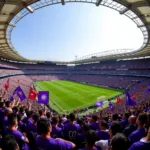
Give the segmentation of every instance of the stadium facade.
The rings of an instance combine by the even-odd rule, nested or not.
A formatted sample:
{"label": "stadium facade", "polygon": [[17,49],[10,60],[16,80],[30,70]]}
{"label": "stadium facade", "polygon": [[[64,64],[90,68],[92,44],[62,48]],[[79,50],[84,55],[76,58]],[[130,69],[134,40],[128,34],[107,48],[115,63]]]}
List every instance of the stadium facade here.
{"label": "stadium facade", "polygon": [[26,0],[22,1],[14,0],[9,0],[5,1],[0,1],[0,53],[0,57],[5,60],[11,61],[24,62],[28,62],[32,63],[41,62],[40,60],[38,61],[30,60],[25,58],[18,53],[15,49],[12,43],[11,38],[11,34],[14,28],[17,27],[17,23],[27,15],[31,13],[33,13],[37,10],[44,7],[56,4],[60,4],[64,5],[70,2],[78,2],[95,4],[97,7],[104,6],[108,7],[117,11],[122,15],[126,16],[134,22],[141,31],[143,34],[143,43],[139,49],[132,50],[126,49],[118,50],[114,50],[108,51],[104,54],[100,53],[92,55],[86,56],[77,60],[68,62],[55,62],[53,63],[66,64],[75,64],[91,62],[109,59],[122,59],[127,58],[146,57],[150,55],[149,51],[150,45],[149,41],[150,27],[150,11],[149,7],[150,3],[149,0],[85,0],[77,0],[73,1],[69,0]]}

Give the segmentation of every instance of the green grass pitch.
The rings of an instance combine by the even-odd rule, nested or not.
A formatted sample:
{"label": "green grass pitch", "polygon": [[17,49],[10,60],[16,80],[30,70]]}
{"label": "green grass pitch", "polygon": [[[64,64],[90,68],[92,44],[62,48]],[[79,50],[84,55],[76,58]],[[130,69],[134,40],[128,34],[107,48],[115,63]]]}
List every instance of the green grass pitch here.
{"label": "green grass pitch", "polygon": [[115,96],[119,95],[124,91],[113,89],[105,88],[91,85],[80,83],[75,82],[71,81],[62,80],[59,80],[55,81],[39,81],[35,83],[34,84],[35,87],[37,91],[49,91],[50,93],[50,106],[55,110],[60,113],[70,112],[77,109],[89,107],[88,106],[94,105],[98,98],[101,100],[106,100]]}

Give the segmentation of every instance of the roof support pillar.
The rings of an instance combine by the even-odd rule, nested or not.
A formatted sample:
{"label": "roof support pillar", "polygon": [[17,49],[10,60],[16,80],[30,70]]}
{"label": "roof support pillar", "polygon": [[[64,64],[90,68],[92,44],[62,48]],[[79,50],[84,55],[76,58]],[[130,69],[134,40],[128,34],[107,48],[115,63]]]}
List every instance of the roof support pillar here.
{"label": "roof support pillar", "polygon": [[99,6],[101,4],[102,0],[97,0],[96,2],[96,6]]}
{"label": "roof support pillar", "polygon": [[27,6],[26,9],[31,13],[35,12],[34,11],[30,6]]}
{"label": "roof support pillar", "polygon": [[120,12],[121,15],[128,11],[130,9],[126,8],[121,11]]}
{"label": "roof support pillar", "polygon": [[62,5],[65,5],[65,0],[61,0]]}
{"label": "roof support pillar", "polygon": [[16,27],[16,25],[12,23],[10,23],[9,26]]}
{"label": "roof support pillar", "polygon": [[138,28],[145,27],[144,23],[143,25],[137,25]]}

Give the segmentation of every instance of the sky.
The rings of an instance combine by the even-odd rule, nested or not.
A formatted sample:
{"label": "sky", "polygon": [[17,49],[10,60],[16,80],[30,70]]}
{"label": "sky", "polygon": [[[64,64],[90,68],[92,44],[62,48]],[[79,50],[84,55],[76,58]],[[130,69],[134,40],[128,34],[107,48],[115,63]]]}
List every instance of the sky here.
{"label": "sky", "polygon": [[28,15],[18,22],[12,33],[12,42],[17,51],[23,56],[29,59],[40,60],[45,60],[49,61],[53,60],[58,61],[70,61],[75,59],[75,55],[77,58],[94,53],[100,52],[104,52],[110,50],[129,48],[130,49],[138,49],[142,45],[143,41],[143,36],[141,32],[137,27],[130,19],[123,15],[121,15],[116,11],[106,7],[102,6],[97,7],[93,4],[77,3],[70,3],[63,6],[60,4],[54,5],[39,9],[32,14]]}

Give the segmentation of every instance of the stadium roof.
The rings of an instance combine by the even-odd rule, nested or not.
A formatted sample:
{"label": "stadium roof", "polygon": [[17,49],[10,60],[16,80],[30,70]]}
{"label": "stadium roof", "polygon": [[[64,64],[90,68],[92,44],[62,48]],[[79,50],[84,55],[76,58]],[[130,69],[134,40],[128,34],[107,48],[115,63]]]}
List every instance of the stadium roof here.
{"label": "stadium roof", "polygon": [[43,7],[50,6],[48,5],[60,4],[65,5],[65,3],[74,2],[92,3],[98,6],[102,5],[113,9],[117,11],[122,15],[125,15],[137,24],[137,27],[142,31],[144,40],[143,39],[143,44],[139,49],[133,50],[124,49],[122,50],[115,50],[109,51],[104,54],[105,53],[99,53],[92,55],[87,56],[80,58],[77,60],[69,62],[54,62],[57,63],[63,63],[65,64],[90,62],[97,61],[105,59],[113,59],[111,58],[117,59],[130,58],[141,57],[150,56],[150,38],[149,40],[150,34],[150,0],[0,0],[0,58],[6,60],[16,61],[23,62],[37,62],[39,61],[30,60],[25,58],[18,53],[13,46],[11,40],[11,35],[12,31],[16,26],[19,21],[20,20],[27,15]]}

